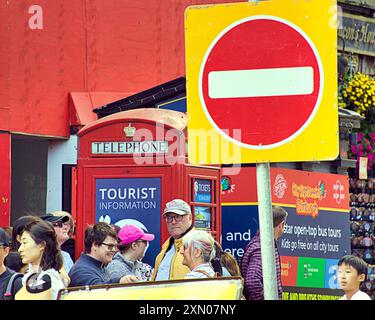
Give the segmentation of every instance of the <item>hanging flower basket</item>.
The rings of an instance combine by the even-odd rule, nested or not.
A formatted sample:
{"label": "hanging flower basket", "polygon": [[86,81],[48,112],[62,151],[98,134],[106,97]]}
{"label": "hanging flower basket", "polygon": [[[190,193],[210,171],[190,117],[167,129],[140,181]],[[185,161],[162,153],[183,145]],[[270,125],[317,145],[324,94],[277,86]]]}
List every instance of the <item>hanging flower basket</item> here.
{"label": "hanging flower basket", "polygon": [[349,152],[348,156],[350,158],[359,160],[360,157],[368,157],[368,170],[371,170],[373,168],[375,160],[375,130],[370,133],[362,132],[358,132],[356,141],[352,141]]}
{"label": "hanging flower basket", "polygon": [[344,82],[340,87],[339,92],[339,107],[345,108],[356,112],[365,117],[361,124],[362,129],[365,135],[370,134],[375,130],[375,79],[367,75],[358,72],[352,77],[347,78]]}

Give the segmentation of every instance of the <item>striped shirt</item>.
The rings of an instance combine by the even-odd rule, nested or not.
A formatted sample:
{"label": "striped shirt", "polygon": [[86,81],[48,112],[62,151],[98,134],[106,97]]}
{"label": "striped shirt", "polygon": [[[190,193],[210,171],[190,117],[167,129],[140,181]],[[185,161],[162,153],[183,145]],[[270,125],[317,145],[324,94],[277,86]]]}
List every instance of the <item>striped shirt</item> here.
{"label": "striped shirt", "polygon": [[[264,300],[263,282],[262,265],[261,252],[260,237],[259,230],[256,235],[251,239],[249,243],[246,247],[241,263],[241,272],[244,279],[244,295],[247,300]],[[280,259],[277,246],[277,242],[275,240],[275,253],[276,271],[277,281],[278,297],[280,301],[282,298],[281,274]]]}

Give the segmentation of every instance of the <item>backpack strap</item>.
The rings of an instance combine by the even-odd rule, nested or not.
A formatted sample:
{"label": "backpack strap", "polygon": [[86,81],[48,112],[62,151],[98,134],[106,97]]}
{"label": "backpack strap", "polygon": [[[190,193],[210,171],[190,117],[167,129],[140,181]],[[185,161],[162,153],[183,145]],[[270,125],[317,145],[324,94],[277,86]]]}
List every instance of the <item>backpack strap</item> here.
{"label": "backpack strap", "polygon": [[4,300],[14,300],[14,296],[13,291],[14,283],[16,279],[23,276],[23,274],[19,273],[15,272],[17,273],[13,273],[11,277],[8,282],[6,290],[4,294]]}

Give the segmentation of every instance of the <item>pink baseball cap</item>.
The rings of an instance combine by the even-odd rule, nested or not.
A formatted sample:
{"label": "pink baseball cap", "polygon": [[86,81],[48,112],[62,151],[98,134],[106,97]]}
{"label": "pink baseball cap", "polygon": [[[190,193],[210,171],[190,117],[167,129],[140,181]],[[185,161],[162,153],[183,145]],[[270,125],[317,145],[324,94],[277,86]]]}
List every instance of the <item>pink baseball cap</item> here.
{"label": "pink baseball cap", "polygon": [[138,240],[152,241],[155,237],[154,234],[150,234],[146,233],[140,228],[136,226],[132,225],[129,224],[122,227],[118,233],[118,238],[119,236],[121,243],[119,244],[128,244],[134,242]]}

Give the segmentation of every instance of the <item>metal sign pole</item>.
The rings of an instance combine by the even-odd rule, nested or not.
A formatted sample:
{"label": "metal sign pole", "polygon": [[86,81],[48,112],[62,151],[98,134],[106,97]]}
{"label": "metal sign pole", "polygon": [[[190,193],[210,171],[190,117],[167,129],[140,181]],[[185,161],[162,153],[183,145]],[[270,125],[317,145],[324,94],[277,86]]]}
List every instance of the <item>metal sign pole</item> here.
{"label": "metal sign pole", "polygon": [[270,182],[270,167],[269,163],[257,163],[256,166],[257,186],[258,204],[259,224],[261,247],[262,267],[263,277],[264,299],[267,300],[278,300],[277,279],[276,272],[274,239],[273,224],[272,206]]}
{"label": "metal sign pole", "polygon": [[[256,163],[256,170],[257,184],[258,206],[259,224],[261,247],[263,281],[264,297],[265,300],[278,300],[277,283],[274,241],[273,225],[272,204],[270,185],[270,167],[269,163]],[[256,5],[257,5],[259,0],[249,0],[247,1]]]}

